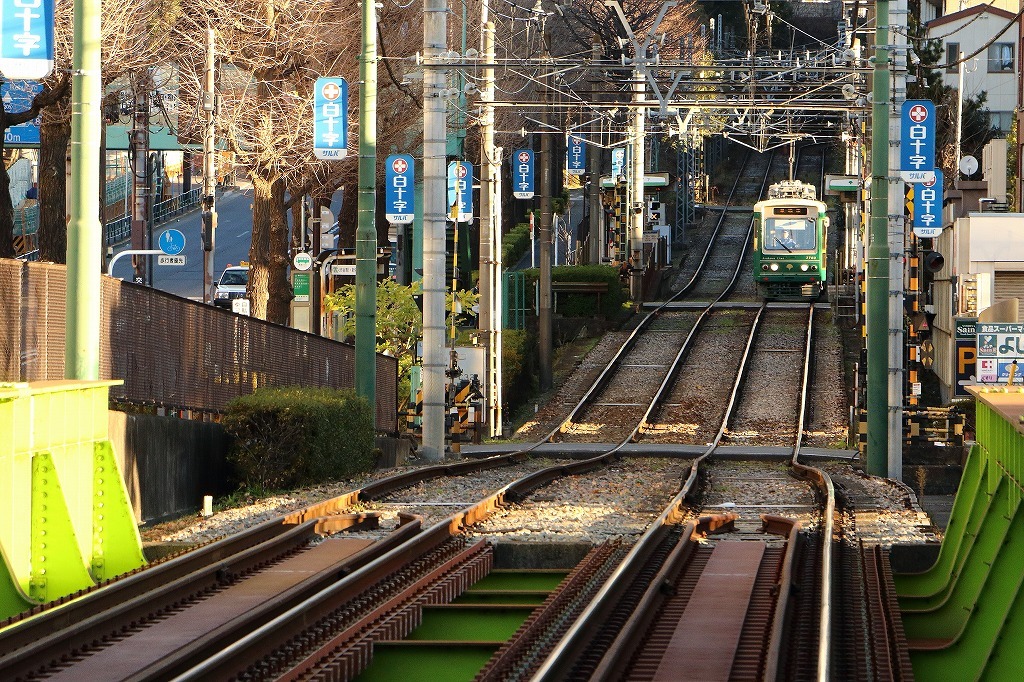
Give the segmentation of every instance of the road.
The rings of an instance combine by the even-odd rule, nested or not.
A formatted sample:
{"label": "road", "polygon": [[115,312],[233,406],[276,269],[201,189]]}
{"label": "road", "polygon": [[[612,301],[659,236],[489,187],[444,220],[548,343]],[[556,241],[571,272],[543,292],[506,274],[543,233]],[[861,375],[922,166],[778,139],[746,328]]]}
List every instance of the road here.
{"label": "road", "polygon": [[[180,296],[202,301],[203,285],[203,257],[201,235],[201,211],[197,208],[154,227],[154,242],[167,229],[176,229],[181,231],[187,239],[183,253],[186,257],[186,266],[157,266],[154,256],[154,288]],[[214,275],[216,279],[228,264],[236,264],[248,258],[252,227],[252,203],[253,195],[251,189],[229,189],[218,195],[217,205],[218,223]],[[129,257],[124,257],[117,262],[112,275],[129,281],[133,274]],[[116,253],[128,248],[126,243],[114,249]]]}

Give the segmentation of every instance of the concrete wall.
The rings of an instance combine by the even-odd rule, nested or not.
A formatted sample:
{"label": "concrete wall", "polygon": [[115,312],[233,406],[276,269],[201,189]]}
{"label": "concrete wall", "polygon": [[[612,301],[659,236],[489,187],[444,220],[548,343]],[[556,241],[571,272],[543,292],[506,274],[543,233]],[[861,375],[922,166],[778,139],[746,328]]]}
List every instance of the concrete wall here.
{"label": "concrete wall", "polygon": [[137,521],[151,523],[194,512],[201,508],[203,495],[221,496],[229,492],[225,455],[228,445],[228,437],[220,425],[176,418],[131,414],[110,410],[108,420],[110,437],[119,460]]}

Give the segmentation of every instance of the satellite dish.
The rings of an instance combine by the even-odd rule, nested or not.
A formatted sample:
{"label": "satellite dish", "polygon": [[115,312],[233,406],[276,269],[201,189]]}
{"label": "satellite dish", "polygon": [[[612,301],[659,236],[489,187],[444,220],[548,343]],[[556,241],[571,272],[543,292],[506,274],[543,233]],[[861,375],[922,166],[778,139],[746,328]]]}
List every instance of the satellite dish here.
{"label": "satellite dish", "polygon": [[960,172],[969,177],[975,173],[979,169],[979,164],[976,158],[970,155],[966,155],[960,159],[959,166]]}

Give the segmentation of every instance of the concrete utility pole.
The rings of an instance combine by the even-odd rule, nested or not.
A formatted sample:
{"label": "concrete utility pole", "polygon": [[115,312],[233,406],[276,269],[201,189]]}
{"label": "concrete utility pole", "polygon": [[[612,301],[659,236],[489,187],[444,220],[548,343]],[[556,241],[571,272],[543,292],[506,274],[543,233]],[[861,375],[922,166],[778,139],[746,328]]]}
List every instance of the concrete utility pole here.
{"label": "concrete utility pole", "polygon": [[[133,192],[134,199],[131,229],[131,249],[136,250],[150,249],[148,228],[150,194],[149,181],[149,117],[151,82],[148,68],[144,68],[135,89],[135,108],[131,141]],[[138,284],[146,284],[151,280],[147,265],[150,257],[134,256],[133,263],[135,272],[134,281]]]}
{"label": "concrete utility pole", "polygon": [[204,264],[203,272],[204,298],[207,304],[213,304],[213,283],[215,276],[215,253],[217,220],[216,205],[216,166],[215,121],[216,100],[215,87],[215,33],[213,27],[208,27],[202,108],[204,113],[203,144],[203,210],[202,217]]}
{"label": "concrete utility pole", "polygon": [[445,261],[446,175],[446,130],[444,90],[446,86],[446,72],[440,59],[447,48],[447,0],[424,0],[424,32],[423,53],[424,57],[423,224],[423,346],[422,369],[423,400],[422,421],[422,458],[431,462],[441,461],[444,456],[444,440],[445,398],[444,384],[447,355],[444,345]]}
{"label": "concrete utility pole", "polygon": [[[904,208],[905,186],[900,177],[893,177],[888,199],[888,215],[893,217],[889,232],[888,362],[888,408],[887,477],[902,481],[903,414],[904,392],[906,384],[904,361],[904,278],[905,231]],[[907,47],[906,36],[893,30],[890,34],[894,45],[892,74],[894,98],[889,111],[890,139],[900,140],[900,131],[902,104],[906,99],[906,79]],[[908,13],[906,0],[895,0],[895,8],[890,10],[890,17],[898,17],[897,24],[905,24]],[[889,168],[895,168],[899,165],[900,151],[898,146],[888,145]]]}
{"label": "concrete utility pole", "polygon": [[375,221],[377,82],[376,23],[375,2],[362,2],[362,53],[360,63],[359,153],[356,246],[356,330],[355,346],[356,366],[355,386],[357,395],[367,398],[371,407],[375,411],[376,365],[376,307],[377,237]]}
{"label": "concrete utility pole", "polygon": [[549,60],[551,34],[545,17],[541,14],[543,47],[543,60],[548,71],[541,78],[541,99],[543,130],[541,134],[540,173],[540,208],[541,216],[539,232],[539,286],[538,321],[539,389],[544,392],[553,386],[553,367],[552,363],[553,349],[551,276],[551,245],[553,170],[554,161],[549,108],[551,80]]}
{"label": "concrete utility pole", "polygon": [[867,471],[871,475],[885,476],[888,472],[888,415],[882,406],[888,406],[888,299],[889,277],[888,206],[888,162],[889,130],[888,107],[890,80],[888,64],[889,16],[889,0],[877,0],[876,8],[875,60],[872,89],[871,206],[867,275],[867,314],[866,321],[868,374],[867,393],[868,414]]}
{"label": "concrete utility pole", "polygon": [[[586,263],[597,264],[601,263],[602,247],[604,242],[603,227],[604,223],[601,196],[600,179],[604,140],[601,120],[595,118],[591,128],[590,139],[595,143],[588,158],[589,171],[589,238]],[[602,49],[600,44],[593,44],[591,52],[591,58],[592,64],[596,64],[600,59]],[[595,102],[601,101],[600,95],[596,91],[599,80],[595,77],[589,82],[594,93],[592,97]]]}
{"label": "concrete utility pole", "polygon": [[[488,432],[491,437],[502,435],[501,343],[501,323],[503,309],[501,295],[502,281],[500,237],[501,233],[499,184],[500,178],[501,150],[494,147],[494,53],[495,25],[487,21],[483,26],[481,56],[484,64],[481,93],[480,231],[479,328],[483,335],[487,359],[484,382],[487,411]],[[483,4],[482,18],[486,18],[487,2]]]}
{"label": "concrete utility pole", "polygon": [[[632,100],[633,104],[630,149],[632,161],[630,165],[631,177],[632,208],[630,218],[630,226],[629,247],[632,253],[632,266],[630,276],[630,290],[632,300],[638,305],[643,299],[643,275],[645,264],[643,260],[643,232],[645,215],[644,186],[646,160],[645,153],[645,111],[642,104],[645,100],[645,78],[638,68],[633,75]],[[637,54],[638,60],[644,55]]]}
{"label": "concrete utility pole", "polygon": [[100,264],[101,222],[99,218],[99,176],[97,171],[100,160],[101,96],[100,0],[74,0],[72,87],[71,147],[71,178],[68,189],[71,200],[67,245],[66,323],[65,344],[65,377],[69,379],[99,380],[100,286]]}

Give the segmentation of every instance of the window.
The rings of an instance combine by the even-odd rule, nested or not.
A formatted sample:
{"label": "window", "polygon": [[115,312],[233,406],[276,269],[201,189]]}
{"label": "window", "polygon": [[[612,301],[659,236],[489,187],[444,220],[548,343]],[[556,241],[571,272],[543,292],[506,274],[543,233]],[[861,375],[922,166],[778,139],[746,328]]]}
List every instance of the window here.
{"label": "window", "polygon": [[959,43],[949,42],[951,43],[946,43],[946,53],[945,64],[950,65],[945,68],[947,73],[957,73],[959,68],[956,63],[960,57],[960,47]]}
{"label": "window", "polygon": [[995,43],[988,48],[988,73],[1014,72],[1014,43]]}
{"label": "window", "polygon": [[775,217],[766,219],[764,242],[763,249],[767,252],[772,252],[800,250],[810,250],[816,248],[815,222],[813,218],[783,218]]}
{"label": "window", "polygon": [[998,135],[1000,134],[1005,135],[1010,131],[1013,120],[1013,111],[987,111],[990,128]]}

